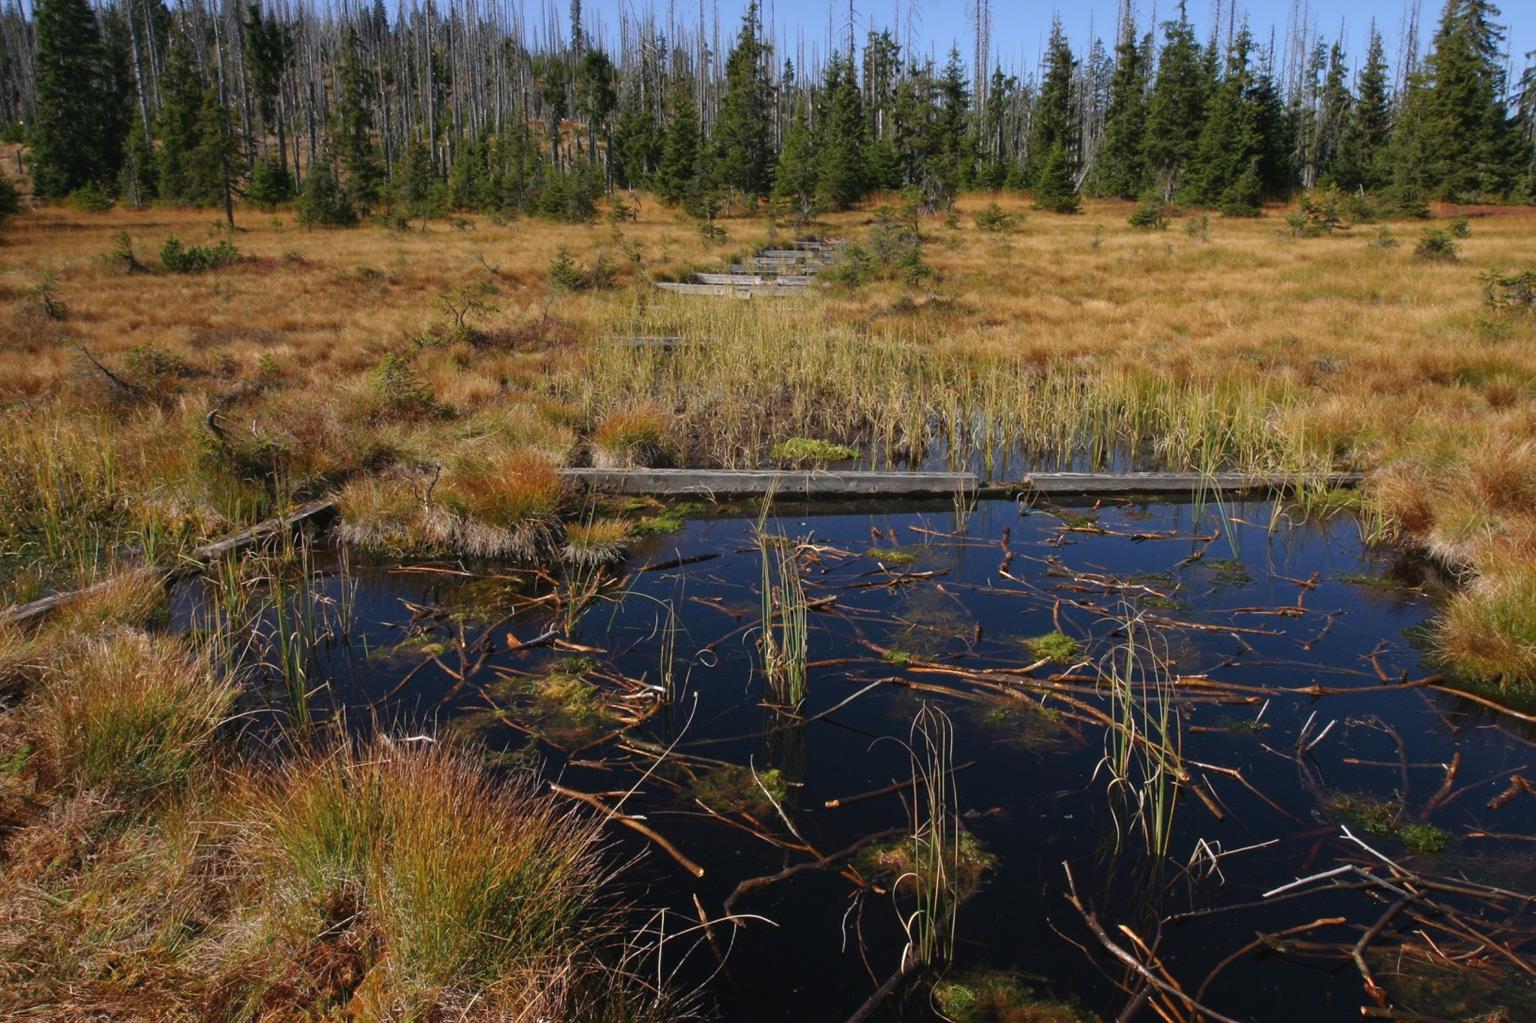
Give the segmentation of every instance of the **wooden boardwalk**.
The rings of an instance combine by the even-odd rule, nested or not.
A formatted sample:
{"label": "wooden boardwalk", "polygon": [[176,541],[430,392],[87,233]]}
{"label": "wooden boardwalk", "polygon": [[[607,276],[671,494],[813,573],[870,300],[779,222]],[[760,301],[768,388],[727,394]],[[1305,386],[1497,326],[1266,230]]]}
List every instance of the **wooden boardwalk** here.
{"label": "wooden boardwalk", "polygon": [[657,288],[675,294],[746,299],[760,297],[780,297],[803,294],[813,282],[818,271],[841,260],[846,242],[796,242],[792,248],[761,249],[747,261],[731,264],[722,272],[695,272],[688,281],[656,283]]}
{"label": "wooden boardwalk", "polygon": [[837,497],[884,496],[941,496],[959,493],[981,496],[1057,495],[1062,496],[1123,496],[1156,495],[1189,497],[1197,494],[1236,493],[1259,494],[1292,490],[1314,482],[1333,486],[1352,486],[1359,482],[1360,474],[1332,474],[1323,479],[1289,476],[1259,476],[1231,473],[1208,475],[1189,473],[1038,473],[1016,481],[988,481],[970,473],[930,472],[884,472],[853,470],[775,470],[629,469],[572,468],[560,470],[562,476],[594,491],[627,495],[741,497],[776,493],[786,496]]}

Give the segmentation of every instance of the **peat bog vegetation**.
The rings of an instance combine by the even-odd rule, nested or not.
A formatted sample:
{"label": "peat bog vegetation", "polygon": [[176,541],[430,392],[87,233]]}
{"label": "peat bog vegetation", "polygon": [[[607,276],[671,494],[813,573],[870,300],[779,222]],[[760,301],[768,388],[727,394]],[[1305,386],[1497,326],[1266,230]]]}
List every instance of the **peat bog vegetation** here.
{"label": "peat bog vegetation", "polygon": [[[1528,264],[1534,217],[1524,208],[1470,208],[1307,236],[1282,211],[1161,231],[1131,227],[1132,203],[1094,203],[1068,217],[981,195],[933,217],[876,205],[793,228],[758,217],[722,218],[707,238],[675,211],[644,198],[632,218],[577,226],[465,218],[401,230],[304,231],[286,213],[247,215],[233,234],[200,212],[34,210],[12,220],[5,243],[4,587],[8,603],[108,580],[46,621],[0,630],[5,699],[0,965],[7,1016],[674,1017],[694,987],[735,1014],[760,1003],[789,935],[841,965],[805,961],[804,1004],[848,1012],[940,1013],[951,1019],[1085,1019],[1117,1011],[1092,978],[1096,967],[1172,1016],[1219,1018],[1198,977],[1240,1018],[1268,1018],[1224,979],[1281,951],[1304,964],[1279,980],[1297,1012],[1325,988],[1345,1018],[1362,1001],[1446,1018],[1517,1019],[1531,997],[1517,880],[1527,881],[1529,712],[1536,662],[1536,354],[1530,310],[1489,303],[1487,270]],[[1358,490],[1304,485],[1279,503],[1091,504],[1051,510],[967,498],[904,507],[718,507],[578,494],[556,471],[576,466],[967,468],[994,480],[1052,468],[1366,474]],[[753,302],[665,295],[652,285],[812,233],[876,251],[895,222],[929,271],[914,282],[835,270],[804,295]],[[324,494],[338,500],[330,530],[236,551],[173,587],[135,570]],[[1306,875],[1345,906],[1224,921],[1220,914]],[[1421,259],[1407,242],[1462,216],[1456,261]],[[1233,963],[1203,961],[1194,928],[1209,915],[1230,949],[1270,931]],[[178,256],[231,245],[237,257],[189,274],[156,258],[174,236]],[[1031,812],[1057,820],[1059,857],[1025,841]],[[607,268],[598,287],[552,280],[551,263]],[[977,759],[1018,777],[1028,796],[966,770]],[[967,898],[981,890],[1023,916],[1011,921]]]}

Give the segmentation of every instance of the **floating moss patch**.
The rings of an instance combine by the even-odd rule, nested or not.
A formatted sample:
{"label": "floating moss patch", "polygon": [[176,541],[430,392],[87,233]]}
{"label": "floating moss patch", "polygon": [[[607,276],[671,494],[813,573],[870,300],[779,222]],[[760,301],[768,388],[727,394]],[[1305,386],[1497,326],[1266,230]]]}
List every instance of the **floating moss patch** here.
{"label": "floating moss patch", "polygon": [[1349,585],[1373,589],[1390,591],[1400,589],[1401,585],[1390,577],[1357,573],[1352,573],[1340,576],[1340,581]]}
{"label": "floating moss patch", "polygon": [[813,438],[795,437],[774,445],[770,452],[770,459],[776,463],[793,467],[805,467],[854,459],[859,456],[858,449]]}
{"label": "floating moss patch", "polygon": [[772,803],[782,803],[788,792],[788,786],[780,770],[776,768],[757,772],[755,778],[751,768],[735,765],[731,765],[714,770],[695,779],[690,789],[692,796],[709,808],[723,813],[742,812],[758,817],[773,811]]}
{"label": "floating moss patch", "polygon": [[509,678],[495,691],[513,706],[496,709],[490,716],[494,719],[514,717],[523,725],[540,733],[557,743],[586,740],[611,727],[615,719],[604,698],[604,690],[586,677],[597,667],[596,661],[583,657],[571,657],[555,661],[543,677]]}
{"label": "floating moss patch", "polygon": [[1012,972],[975,971],[940,981],[933,990],[933,1003],[942,1015],[955,1023],[1094,1023],[1100,1018],[1070,1003],[1043,996],[1028,985],[1023,977]]}
{"label": "floating moss patch", "polygon": [[1045,659],[1058,663],[1070,663],[1081,653],[1081,645],[1076,639],[1058,631],[1044,634],[1023,640],[1024,645],[1034,657],[1041,659]]}
{"label": "floating moss patch", "polygon": [[1531,977],[1501,959],[1491,958],[1472,970],[1460,964],[1378,950],[1367,954],[1368,961],[1386,988],[1394,1004],[1429,1018],[1474,1021],[1478,1023],[1514,1023],[1518,1020],[1536,1019],[1536,984]]}
{"label": "floating moss patch", "polygon": [[1223,719],[1211,726],[1234,735],[1252,735],[1259,734],[1266,730],[1267,725],[1261,721],[1248,718]]}
{"label": "floating moss patch", "polygon": [[1254,580],[1242,561],[1233,559],[1214,559],[1204,561],[1203,565],[1213,574],[1220,583],[1227,585],[1246,585]]}
{"label": "floating moss patch", "polygon": [[685,518],[671,512],[657,515],[642,517],[633,523],[633,534],[640,537],[676,533],[682,531],[686,524]]}
{"label": "floating moss patch", "polygon": [[1401,803],[1387,800],[1375,800],[1367,797],[1346,793],[1335,793],[1327,799],[1324,805],[1329,812],[1359,826],[1369,834],[1397,839],[1411,852],[1424,855],[1435,855],[1444,851],[1449,844],[1451,836],[1447,831],[1434,825],[1405,819],[1405,810]]}
{"label": "floating moss patch", "polygon": [[1059,711],[1052,707],[1043,706],[1035,701],[1005,698],[994,701],[972,705],[972,712],[980,726],[996,736],[996,740],[1012,747],[1031,752],[1040,752],[1062,746],[1068,737]]}
{"label": "floating moss patch", "polygon": [[[896,885],[904,876],[910,881],[915,869],[918,847],[926,838],[909,836],[888,842],[871,845],[860,851],[853,861],[860,873],[879,880],[888,885]],[[968,831],[961,831],[956,849],[946,854],[946,860],[956,864],[959,886],[963,889],[973,886],[985,872],[995,864],[995,857],[984,849],[978,840]]]}
{"label": "floating moss patch", "polygon": [[915,552],[892,549],[870,548],[865,554],[875,561],[888,565],[903,566],[910,565],[916,562],[918,556]]}

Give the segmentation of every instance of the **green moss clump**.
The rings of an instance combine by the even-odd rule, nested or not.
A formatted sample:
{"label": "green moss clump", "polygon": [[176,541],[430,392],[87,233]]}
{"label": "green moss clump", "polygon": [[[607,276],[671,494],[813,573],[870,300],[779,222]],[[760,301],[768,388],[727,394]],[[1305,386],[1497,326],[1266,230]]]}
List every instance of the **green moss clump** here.
{"label": "green moss clump", "polygon": [[[910,884],[915,870],[917,845],[928,840],[923,835],[916,838],[910,836],[865,847],[852,862],[860,872],[890,885],[896,884],[905,876]],[[961,831],[958,846],[952,853],[957,869],[957,879],[962,890],[970,887],[995,864],[996,860],[969,831]]]}
{"label": "green moss clump", "polygon": [[917,560],[917,556],[915,552],[893,549],[871,548],[865,554],[872,559],[885,564],[901,566],[913,564]]}
{"label": "green moss clump", "polygon": [[699,776],[694,781],[689,791],[695,799],[717,812],[742,812],[758,817],[772,811],[772,803],[782,803],[788,794],[788,784],[781,771],[776,768],[754,774],[750,768],[737,765],[729,765]]}
{"label": "green moss clump", "polygon": [[1447,848],[1451,839],[1450,833],[1435,825],[1405,820],[1405,807],[1398,801],[1374,800],[1367,797],[1346,793],[1334,793],[1325,802],[1325,807],[1330,813],[1348,820],[1372,835],[1397,839],[1411,852],[1424,855],[1437,855]]}
{"label": "green moss clump", "polygon": [[1216,559],[1204,562],[1205,566],[1214,574],[1219,582],[1229,585],[1245,585],[1251,582],[1253,578],[1241,560],[1231,559]]}
{"label": "green moss clump", "polygon": [[676,533],[682,531],[686,523],[682,516],[669,512],[643,517],[632,524],[633,535],[640,537]]}
{"label": "green moss clump", "polygon": [[1078,640],[1059,631],[1054,631],[1023,640],[1025,646],[1034,657],[1058,663],[1070,663],[1081,653],[1081,645]]}
{"label": "green moss clump", "polygon": [[1449,843],[1450,835],[1445,830],[1434,825],[1423,823],[1411,823],[1403,826],[1399,832],[1399,836],[1407,848],[1413,852],[1426,855],[1436,855],[1444,851]]}
{"label": "green moss clump", "polygon": [[944,1017],[956,1023],[1094,1023],[1100,1018],[1070,1003],[1049,998],[1032,989],[1019,974],[1001,971],[975,971],[941,981],[933,988],[933,1004]]}
{"label": "green moss clump", "polygon": [[826,464],[832,462],[850,460],[859,457],[859,451],[854,448],[813,438],[795,437],[774,445],[770,452],[770,459],[776,463],[793,467],[806,467]]}

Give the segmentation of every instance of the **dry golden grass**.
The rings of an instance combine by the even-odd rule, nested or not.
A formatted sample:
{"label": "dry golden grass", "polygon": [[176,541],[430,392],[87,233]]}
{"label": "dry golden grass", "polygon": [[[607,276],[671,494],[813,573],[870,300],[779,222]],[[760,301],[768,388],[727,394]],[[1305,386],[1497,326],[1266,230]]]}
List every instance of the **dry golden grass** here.
{"label": "dry golden grass", "polygon": [[[108,550],[153,550],[263,513],[286,494],[344,489],[352,529],[391,550],[453,547],[489,554],[535,549],[519,522],[546,520],[559,496],[519,466],[577,461],[760,464],[773,444],[799,434],[862,447],[875,457],[918,458],[940,449],[993,454],[1010,446],[1042,460],[1134,453],[1144,461],[1257,469],[1359,466],[1374,473],[1369,498],[1387,526],[1473,574],[1532,550],[1536,499],[1530,451],[1536,440],[1536,336],[1531,321],[1481,305],[1478,271],[1530,263],[1536,209],[1474,208],[1459,263],[1415,261],[1418,221],[1387,225],[1401,245],[1380,248],[1374,224],[1322,238],[1291,238],[1279,210],[1257,220],[1211,219],[1208,233],[1132,229],[1128,203],[1095,203],[1073,218],[1031,211],[1022,196],[996,199],[1020,220],[1012,232],[981,231],[972,218],[993,196],[965,197],[952,220],[925,218],[923,258],[935,274],[915,287],[886,282],[767,304],[658,296],[644,278],[675,277],[796,233],[758,218],[723,219],[727,242],[711,246],[688,220],[647,197],[635,222],[579,226],[470,217],[417,230],[302,231],[288,215],[243,214],[235,241],[249,262],[193,277],[160,271],[156,253],[168,235],[199,243],[223,235],[212,212],[155,210],[88,215],[47,208],[15,218],[0,251],[0,399],[16,429],[0,446],[0,471],[13,480],[8,590],[19,597],[48,582],[24,562],[62,564],[79,577]],[[614,290],[565,292],[552,288],[547,269],[562,247],[583,268],[605,253],[620,270]],[[810,231],[861,240],[876,219],[871,208],[822,218]],[[708,344],[669,351],[606,343],[610,336],[677,333]],[[106,257],[125,231],[149,273],[126,273]],[[479,297],[460,330],[441,295]],[[34,288],[47,277],[62,320],[41,313]],[[75,342],[140,391],[127,393],[94,368]],[[223,410],[218,440],[202,423],[212,407]]]}
{"label": "dry golden grass", "polygon": [[475,754],[428,742],[352,741],[247,763],[234,756],[234,729],[221,729],[235,694],[179,640],[104,620],[84,635],[52,622],[33,641],[0,631],[0,664],[12,686],[0,711],[0,1016],[9,1019],[437,1019],[582,1018],[638,1021],[676,1018],[667,999],[626,973],[625,911],[612,899],[601,855],[600,822],[575,813],[524,776],[492,776]]}

